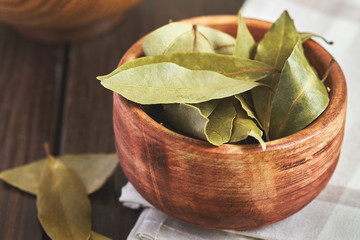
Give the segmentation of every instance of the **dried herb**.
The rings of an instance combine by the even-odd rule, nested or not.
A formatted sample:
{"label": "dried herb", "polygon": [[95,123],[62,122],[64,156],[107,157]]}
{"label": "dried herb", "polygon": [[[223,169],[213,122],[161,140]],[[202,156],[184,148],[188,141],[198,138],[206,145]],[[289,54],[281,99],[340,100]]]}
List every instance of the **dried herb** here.
{"label": "dried herb", "polygon": [[256,121],[256,122],[261,128],[261,124],[260,122],[257,118],[251,107],[249,105],[243,95],[235,95],[234,97],[240,102],[242,109],[246,112],[247,116]]}
{"label": "dried herb", "polygon": [[100,234],[92,231],[91,234],[90,240],[111,240],[111,239]]}
{"label": "dried herb", "polygon": [[235,109],[230,99],[226,97],[226,99],[211,101],[193,105],[187,104],[172,104],[164,107],[165,110],[162,114],[162,118],[166,120],[169,124],[182,131],[193,136],[206,140],[212,144],[217,146],[229,142],[231,136],[233,125],[233,121],[236,115]]}
{"label": "dried herb", "polygon": [[[102,85],[106,80],[117,78],[117,80],[111,80],[121,82],[118,75],[120,73],[134,68],[148,65],[155,66],[159,63],[173,63],[189,70],[209,71],[221,74],[227,77],[245,81],[256,81],[270,75],[272,72],[279,72],[267,64],[257,61],[239,57],[224,55],[207,53],[193,52],[189,52],[185,53],[177,53],[138,58],[122,65],[109,74],[104,76],[96,77],[101,81]],[[191,83],[191,79],[186,79],[182,81]],[[139,76],[137,75],[131,78],[136,78]],[[148,73],[145,71],[144,75]]]}
{"label": "dried herb", "polygon": [[271,115],[270,124],[270,139],[275,139],[290,135],[302,129],[315,120],[324,110],[327,106],[329,102],[328,94],[326,88],[320,80],[317,74],[307,61],[302,46],[301,41],[298,41],[289,58],[288,58],[282,71],[278,85],[273,95],[273,100],[270,115]]}
{"label": "dried herb", "polygon": [[[217,54],[203,53],[176,53],[169,55],[162,55],[151,57],[151,60],[155,59],[153,64],[141,65],[149,60],[141,58],[119,68],[113,73],[99,78],[103,86],[114,91],[119,93],[126,98],[132,101],[142,104],[186,103],[197,103],[230,96],[249,90],[262,84],[253,82],[271,74],[274,70],[265,64],[255,61],[247,59]],[[169,62],[162,62],[167,59]]]}
{"label": "dried herb", "polygon": [[[229,141],[231,143],[238,142],[247,139],[249,135],[250,136],[256,139],[261,145],[264,151],[266,147],[264,140],[262,138],[262,132],[260,128],[258,127],[254,121],[254,119],[250,117],[249,112],[245,111],[243,106],[242,106],[245,102],[241,103],[242,99],[238,97],[235,97],[233,103],[235,107],[236,111],[236,116],[233,123],[233,128],[231,137]],[[253,114],[251,113],[250,113],[251,116]]]}
{"label": "dried herb", "polygon": [[[258,44],[255,59],[266,63],[277,69],[281,70],[296,44],[300,38],[292,20],[286,11],[276,20],[276,21]],[[274,93],[277,91],[277,84],[280,78],[280,73],[275,73],[261,81],[262,82],[268,84],[271,88],[257,88],[252,91],[252,98],[254,103],[254,107],[258,117],[264,129],[267,141],[269,139],[270,118]]]}
{"label": "dried herb", "polygon": [[80,179],[60,161],[49,155],[43,168],[38,188],[36,205],[38,210],[38,218],[45,231],[52,239],[59,240],[86,240],[90,238],[91,230],[91,205],[87,195],[86,190]]}
{"label": "dried herb", "polygon": [[302,129],[316,119],[328,104],[328,96],[325,88],[308,62],[304,54],[301,44],[302,43],[300,35],[297,31],[292,20],[286,11],[285,11],[266,34],[263,39],[259,42],[255,59],[265,62],[271,65],[275,68],[283,70],[281,74],[274,74],[270,77],[265,78],[262,82],[271,86],[271,89],[260,87],[252,90],[252,96],[256,113],[264,129],[267,140],[275,139],[289,135]]}
{"label": "dried herb", "polygon": [[51,238],[55,240],[60,239],[83,239],[103,240],[110,239],[92,231],[90,238],[91,220],[91,209],[89,200],[87,195],[99,189],[113,172],[118,162],[115,154],[90,154],[68,155],[61,156],[57,160],[49,154],[47,159],[36,161],[32,163],[4,171],[0,173],[0,178],[12,185],[22,190],[32,194],[37,195],[37,206],[39,213],[39,219],[44,229]]}
{"label": "dried herb", "polygon": [[[88,194],[90,194],[101,188],[104,183],[113,172],[118,163],[116,154],[80,154],[76,155],[64,155],[59,157],[59,160],[63,163],[80,178],[85,187]],[[28,164],[4,171],[0,173],[0,178],[9,184],[22,190],[34,195],[37,193],[37,189],[40,179],[41,173],[46,161],[45,159],[37,161]]]}
{"label": "dried herb", "polygon": [[256,49],[256,43],[253,37],[250,33],[243,19],[240,11],[239,10],[238,17],[239,18],[238,25],[237,35],[234,53],[234,56],[241,57],[250,58],[248,59],[253,59]]}
{"label": "dried herb", "polygon": [[316,119],[328,105],[329,99],[325,87],[305,57],[302,43],[311,37],[321,37],[311,33],[299,33],[288,13],[284,11],[259,43],[256,43],[239,12],[237,36],[235,40],[226,34],[210,28],[182,23],[171,23],[154,31],[144,39],[143,49],[146,56],[124,64],[108,75],[98,78],[104,86],[122,95],[128,99],[141,104],[165,104],[161,115],[164,122],[184,133],[207,141],[216,146],[230,142],[238,142],[246,139],[250,136],[256,139],[265,150],[266,146],[262,136],[264,131],[266,140],[272,140],[292,134],[304,128]]}
{"label": "dried herb", "polygon": [[207,38],[200,32],[198,30],[196,25],[193,25],[193,29],[182,34],[177,37],[166,49],[163,54],[168,54],[178,52],[206,52],[213,53],[215,52],[213,47]]}
{"label": "dried herb", "polygon": [[[193,51],[192,47],[193,45],[195,36],[197,36],[197,41],[195,41],[206,49],[210,52],[214,52],[222,54],[232,54],[234,48],[235,40],[233,37],[223,32],[210,28],[202,26],[197,26],[195,30],[193,25],[185,23],[170,23],[156,30],[147,36],[144,40],[143,44],[143,48],[145,55],[150,56],[165,54],[168,49],[175,48],[177,49],[176,52],[179,52],[179,47],[185,50],[185,46],[190,46],[189,51]],[[179,45],[183,43],[183,46]],[[209,48],[210,45],[211,51]]]}
{"label": "dried herb", "polygon": [[322,39],[324,42],[330,45],[334,44],[333,43],[332,41],[328,41],[327,39],[320,35],[308,32],[301,32],[300,34],[299,32],[302,42],[304,42],[309,39],[315,37]]}

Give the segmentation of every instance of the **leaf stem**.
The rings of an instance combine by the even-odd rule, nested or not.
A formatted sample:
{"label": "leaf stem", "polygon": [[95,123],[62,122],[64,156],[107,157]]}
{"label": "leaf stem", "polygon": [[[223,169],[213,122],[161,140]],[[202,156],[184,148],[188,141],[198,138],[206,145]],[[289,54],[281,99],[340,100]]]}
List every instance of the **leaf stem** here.
{"label": "leaf stem", "polygon": [[281,71],[277,69],[273,68],[275,69],[249,69],[235,72],[221,73],[225,76],[228,76],[240,74],[249,72],[253,72],[262,71],[274,73],[280,73]]}
{"label": "leaf stem", "polygon": [[47,158],[53,157],[52,156],[50,150],[50,148],[48,142],[45,142],[44,145],[45,152],[47,156]]}
{"label": "leaf stem", "polygon": [[328,67],[327,67],[326,71],[323,76],[321,80],[321,82],[322,82],[324,83],[328,76],[333,65],[336,61],[333,57],[330,62]]}
{"label": "leaf stem", "polygon": [[228,44],[224,45],[219,45],[214,48],[214,50],[218,50],[222,48],[230,47],[234,47],[236,45],[234,44]]}
{"label": "leaf stem", "polygon": [[194,35],[193,50],[193,52],[196,52],[197,50],[197,25],[195,24],[191,27],[193,27]]}

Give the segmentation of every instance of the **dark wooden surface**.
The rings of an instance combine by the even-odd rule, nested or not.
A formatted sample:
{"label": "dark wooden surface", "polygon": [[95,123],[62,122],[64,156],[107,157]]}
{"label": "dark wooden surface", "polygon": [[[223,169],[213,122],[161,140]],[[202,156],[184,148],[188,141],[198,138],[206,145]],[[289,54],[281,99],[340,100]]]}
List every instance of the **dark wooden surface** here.
{"label": "dark wooden surface", "polygon": [[[101,86],[94,77],[110,72],[117,64],[124,52],[141,36],[158,27],[167,23],[169,19],[176,20],[200,15],[219,14],[236,14],[244,0],[228,0],[224,1],[214,0],[146,0],[128,12],[123,21],[115,29],[100,37],[81,43],[56,46],[39,43],[21,36],[4,24],[0,24],[0,171],[34,161],[45,156],[42,143],[49,142],[54,154],[114,152],[112,120],[112,93]],[[93,230],[114,239],[125,239],[134,225],[140,212],[124,208],[118,201],[121,188],[127,181],[119,167],[102,189],[90,196],[93,212]],[[30,239],[28,240],[48,239],[38,222],[34,197],[0,182],[0,239],[5,240]]]}

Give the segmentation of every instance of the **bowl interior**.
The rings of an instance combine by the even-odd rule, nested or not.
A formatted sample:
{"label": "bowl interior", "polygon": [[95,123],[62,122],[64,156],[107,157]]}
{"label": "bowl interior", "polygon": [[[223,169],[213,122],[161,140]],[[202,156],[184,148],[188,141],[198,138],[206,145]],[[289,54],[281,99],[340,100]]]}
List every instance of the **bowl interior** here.
{"label": "bowl interior", "polygon": [[[267,149],[271,150],[280,149],[285,146],[292,145],[309,138],[320,131],[332,122],[334,116],[338,113],[340,109],[346,108],[347,96],[347,91],[345,78],[337,61],[333,66],[324,85],[330,89],[329,96],[330,102],[326,110],[312,123],[301,131],[286,137],[266,142]],[[230,15],[218,15],[214,16],[209,16],[195,17],[180,21],[195,24],[208,26],[225,32],[236,38],[238,16]],[[316,70],[319,76],[323,76],[333,57],[321,46],[313,40],[307,40],[304,44],[305,53],[310,63]],[[157,122],[143,111],[137,103],[129,102],[135,112],[141,116],[146,121],[150,123],[155,128],[160,131],[164,131],[168,134],[193,144],[196,143],[207,147],[207,142],[190,137],[185,136],[169,129]],[[255,19],[245,18],[245,22],[256,41],[260,40],[271,26],[272,23]],[[144,55],[142,48],[142,43],[146,35],[135,43],[125,54],[119,63],[119,66],[126,62],[133,60]],[[262,151],[260,144],[247,144],[242,146],[242,150],[247,151]],[[220,152],[224,148],[230,148],[235,147],[231,144],[224,144],[218,147]],[[114,97],[122,97],[115,93]]]}

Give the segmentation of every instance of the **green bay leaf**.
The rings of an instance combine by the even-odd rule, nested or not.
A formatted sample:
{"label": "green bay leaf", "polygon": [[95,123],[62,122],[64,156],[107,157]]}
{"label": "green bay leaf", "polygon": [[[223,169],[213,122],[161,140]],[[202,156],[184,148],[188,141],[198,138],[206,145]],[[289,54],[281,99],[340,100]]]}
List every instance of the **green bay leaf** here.
{"label": "green bay leaf", "polygon": [[[294,24],[286,10],[282,14],[271,27],[269,31],[265,34],[263,39],[258,43],[255,59],[266,63],[277,69],[281,70],[294,48],[300,38],[299,34],[296,29]],[[253,89],[251,92],[255,110],[261,124],[264,129],[267,141],[269,139],[270,117],[273,99],[273,93],[277,91],[277,85],[280,78],[280,73],[275,73],[270,76],[260,81],[270,86],[270,88],[265,88],[261,87]]]}
{"label": "green bay leaf", "polygon": [[234,56],[242,57],[251,59],[254,57],[256,49],[256,43],[254,39],[248,29],[242,17],[241,12],[242,11],[239,11],[238,16],[238,27],[236,41],[234,53]]}
{"label": "green bay leaf", "polygon": [[[92,193],[99,189],[112,174],[115,168],[118,164],[118,160],[116,154],[70,154],[61,156],[59,158],[65,165],[79,177],[85,186],[88,194]],[[36,194],[39,183],[42,170],[45,164],[45,159],[37,161],[11,169],[5,170],[0,173],[0,178],[9,184],[31,194]]]}
{"label": "green bay leaf", "polygon": [[270,130],[270,139],[275,139],[290,135],[304,128],[316,119],[325,109],[329,102],[328,94],[326,88],[319,78],[317,74],[306,58],[302,46],[301,40],[300,39],[286,62],[281,74],[277,89],[274,93],[273,103],[271,111]]}
{"label": "green bay leaf", "polygon": [[60,161],[49,156],[43,168],[38,188],[36,205],[38,210],[38,217],[43,228],[50,238],[58,240],[86,240],[90,238],[91,230],[91,205],[87,195],[86,190],[80,179],[73,173]]}

